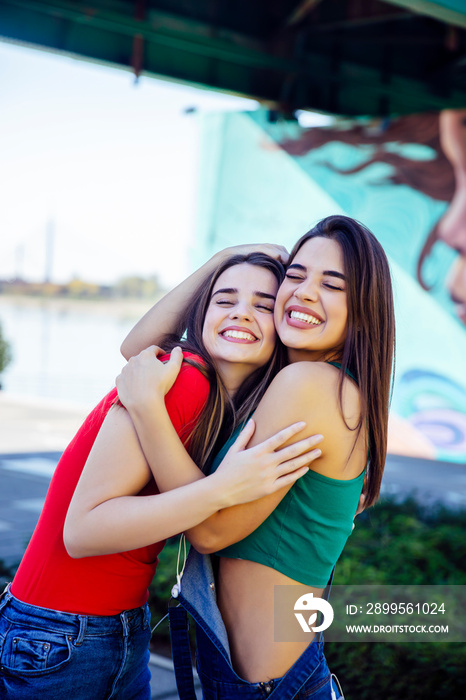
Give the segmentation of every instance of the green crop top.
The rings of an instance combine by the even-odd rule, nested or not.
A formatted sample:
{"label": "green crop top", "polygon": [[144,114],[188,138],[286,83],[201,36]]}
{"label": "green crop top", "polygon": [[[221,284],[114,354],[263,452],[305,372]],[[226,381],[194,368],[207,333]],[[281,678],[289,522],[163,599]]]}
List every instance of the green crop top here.
{"label": "green crop top", "polygon": [[[327,585],[332,571],[352,531],[353,520],[361,493],[366,469],[354,479],[340,480],[321,475],[312,469],[297,481],[265,521],[254,531],[244,539],[221,550],[215,554],[222,557],[245,559],[266,565],[303,584],[321,588]],[[211,471],[215,471],[238,434],[239,428],[214,459]]]}

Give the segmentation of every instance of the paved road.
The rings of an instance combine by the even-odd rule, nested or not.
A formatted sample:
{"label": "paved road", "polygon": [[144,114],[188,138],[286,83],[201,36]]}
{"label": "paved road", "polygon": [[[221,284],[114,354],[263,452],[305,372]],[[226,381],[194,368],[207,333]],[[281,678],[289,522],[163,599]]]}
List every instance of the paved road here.
{"label": "paved road", "polygon": [[387,461],[383,479],[382,494],[397,496],[403,498],[408,495],[414,495],[420,503],[427,505],[441,503],[449,507],[462,509],[466,508],[466,464],[451,463],[389,455]]}

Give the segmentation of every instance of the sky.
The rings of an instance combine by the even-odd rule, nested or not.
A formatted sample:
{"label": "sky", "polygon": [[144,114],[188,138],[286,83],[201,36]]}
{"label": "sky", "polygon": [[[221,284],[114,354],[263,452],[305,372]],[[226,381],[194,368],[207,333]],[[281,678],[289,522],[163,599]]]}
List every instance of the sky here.
{"label": "sky", "polygon": [[[210,111],[256,109],[255,101],[142,76],[137,85],[131,72],[7,43],[0,42],[0,278],[8,279],[18,275],[31,281],[43,281],[48,269],[53,282],[63,282],[75,277],[98,283],[111,283],[126,275],[157,276],[164,287],[171,287],[190,272],[189,249],[195,245],[196,201],[200,144],[200,115]],[[54,240],[53,256],[46,256],[47,240]],[[186,109],[195,107],[197,112],[186,114]]]}

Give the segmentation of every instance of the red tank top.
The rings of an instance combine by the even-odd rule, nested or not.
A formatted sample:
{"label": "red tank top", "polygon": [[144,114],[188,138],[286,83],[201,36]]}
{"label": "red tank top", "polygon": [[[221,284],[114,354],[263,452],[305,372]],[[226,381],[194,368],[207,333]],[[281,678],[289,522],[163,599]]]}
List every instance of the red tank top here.
{"label": "red tank top", "polygon": [[[97,434],[110,408],[118,396],[114,388],[88,416],[63,454],[54,473],[40,518],[13,582],[11,591],[18,599],[29,604],[65,612],[93,615],[114,615],[143,605],[148,599],[148,587],[155,573],[159,554],[164,545],[164,541],[128,552],[77,559],[73,559],[67,554],[63,541],[63,527],[69,504]],[[166,397],[166,406],[171,420],[180,438],[185,441],[205,405],[209,390],[208,380],[194,367],[184,364],[173,387]],[[152,481],[141,494],[156,493],[156,484]]]}

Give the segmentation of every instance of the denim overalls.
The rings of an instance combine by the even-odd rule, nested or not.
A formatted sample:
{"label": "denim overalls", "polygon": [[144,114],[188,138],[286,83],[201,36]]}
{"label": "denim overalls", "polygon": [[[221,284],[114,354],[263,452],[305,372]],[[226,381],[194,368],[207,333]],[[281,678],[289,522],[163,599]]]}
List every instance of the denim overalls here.
{"label": "denim overalls", "polygon": [[214,577],[210,557],[206,555],[200,555],[195,549],[191,548],[182,577],[171,593],[181,605],[169,607],[169,615],[172,651],[180,700],[196,700],[194,686],[188,632],[187,610],[196,621],[197,655],[197,668],[205,700],[260,700],[264,698],[273,698],[277,700],[344,700],[342,693],[329,671],[323,652],[323,633],[318,634],[284,677],[261,683],[250,683],[240,678],[232,668],[227,633],[216,600]]}

